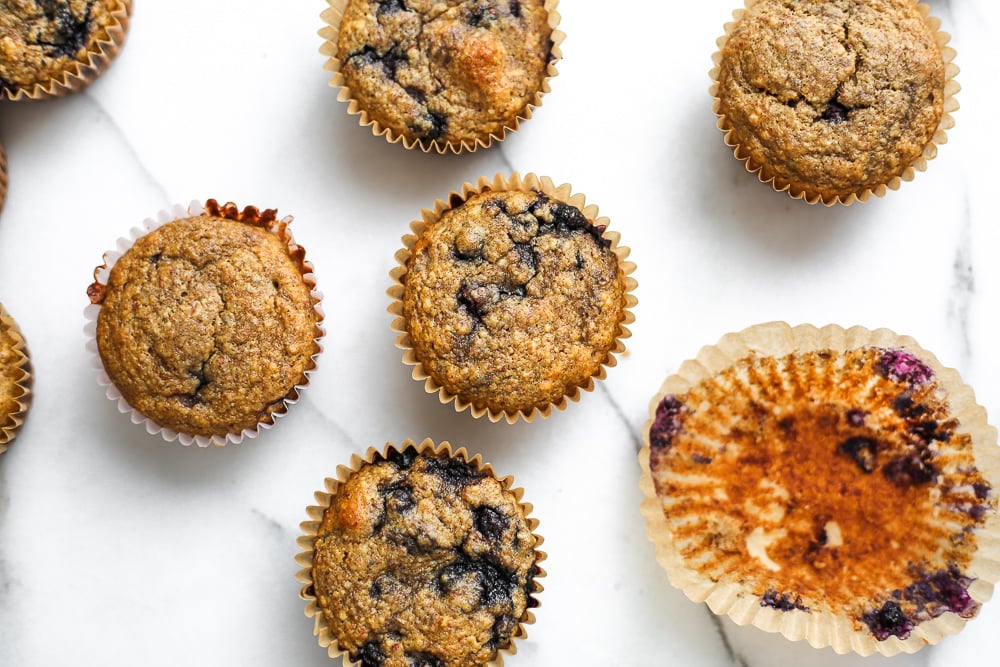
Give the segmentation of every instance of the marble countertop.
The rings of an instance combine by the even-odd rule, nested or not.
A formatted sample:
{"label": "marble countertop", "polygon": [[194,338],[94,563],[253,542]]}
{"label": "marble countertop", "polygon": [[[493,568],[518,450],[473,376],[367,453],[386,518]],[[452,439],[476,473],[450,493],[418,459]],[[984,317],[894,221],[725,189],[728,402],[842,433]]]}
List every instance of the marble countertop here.
{"label": "marble countertop", "polygon": [[[771,191],[745,172],[721,141],[707,94],[710,57],[735,0],[687,3],[563,1],[564,59],[544,104],[518,133],[489,149],[459,156],[424,155],[370,136],[328,87],[317,35],[324,1],[137,0],[128,42],[110,71],[83,93],[43,104],[0,103],[0,134],[9,155],[10,191],[0,222],[0,300],[19,322],[30,344],[36,376],[34,405],[25,429],[0,461],[0,665],[328,665],[297,595],[295,539],[314,493],[341,463],[372,445],[431,437],[481,452],[501,474],[513,474],[535,508],[549,557],[538,619],[507,664],[520,667],[551,665],[844,666],[887,662],[879,657],[840,656],[714,617],[670,586],[643,532],[636,455],[649,400],[667,374],[725,333],[770,320],[889,328],[911,336],[961,372],[991,415],[1000,414],[1000,233],[995,202],[995,149],[988,140],[1000,102],[996,87],[1000,6],[990,0],[929,1],[957,48],[962,88],[956,126],[927,172],[887,197],[851,207],[812,207]],[[394,344],[385,292],[401,237],[423,208],[479,176],[514,170],[548,175],[585,193],[633,250],[639,298],[629,351],[593,393],[546,420],[507,426],[457,413],[413,381]],[[326,300],[326,350],[302,400],[274,429],[235,447],[201,449],[166,442],[128,421],[97,385],[81,328],[93,268],[117,238],[162,208],[212,197],[292,213],[296,238],[307,250]],[[1000,653],[1000,603],[991,603],[962,633],[918,654],[891,659],[898,667],[977,664]]]}

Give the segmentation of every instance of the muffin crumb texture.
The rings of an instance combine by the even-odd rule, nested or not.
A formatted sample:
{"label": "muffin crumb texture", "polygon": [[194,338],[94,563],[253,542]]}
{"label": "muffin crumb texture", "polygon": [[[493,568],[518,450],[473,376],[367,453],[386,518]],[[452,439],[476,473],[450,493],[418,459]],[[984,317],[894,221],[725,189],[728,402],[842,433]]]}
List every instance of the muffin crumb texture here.
{"label": "muffin crumb texture", "polygon": [[[164,427],[191,435],[227,435],[274,420],[272,414],[285,411],[284,401],[313,366],[318,319],[308,285],[303,278],[302,258],[293,256],[285,238],[263,226],[224,217],[226,210],[216,210],[217,215],[205,214],[170,222],[143,236],[112,266],[107,286],[92,285],[92,299],[101,304],[97,325],[97,345],[107,374],[131,406]],[[273,221],[274,211],[264,211],[264,219]]]}
{"label": "muffin crumb texture", "polygon": [[412,447],[365,465],[340,486],[324,516],[315,542],[312,572],[316,599],[340,647],[365,667],[472,667],[488,663],[509,646],[525,613],[536,604],[530,596],[537,570],[533,536],[519,504],[497,479],[459,458],[418,452]]}
{"label": "muffin crumb texture", "polygon": [[441,386],[476,407],[512,414],[557,402],[575,387],[584,386],[609,358],[626,313],[626,286],[618,259],[600,227],[595,227],[578,208],[555,200],[538,191],[488,191],[457,202],[424,231],[414,246],[404,278],[403,313],[415,354],[428,374]]}
{"label": "muffin crumb texture", "polygon": [[970,594],[969,565],[978,548],[977,531],[997,509],[997,492],[976,466],[970,437],[950,409],[948,394],[929,365],[905,350],[870,347],[839,353],[820,351],[797,353],[780,358],[749,356],[680,395],[665,395],[657,406],[649,434],[651,471],[673,539],[686,565],[710,580],[736,583],[766,606],[785,612],[828,612],[847,619],[879,642],[894,636],[905,640],[917,625],[950,612],[967,619],[977,614],[980,605]]}
{"label": "muffin crumb texture", "polygon": [[455,144],[485,139],[513,126],[541,91],[552,51],[551,30],[543,0],[351,0],[342,19],[337,47],[347,88],[373,120],[401,135],[412,139]]}
{"label": "muffin crumb texture", "polygon": [[0,88],[11,90],[26,88],[58,78],[78,64],[87,64],[87,53],[94,51],[96,42],[108,38],[107,28],[119,23],[113,12],[125,10],[126,3],[121,0],[0,0]]}
{"label": "muffin crumb texture", "polygon": [[718,112],[726,117],[724,128],[732,132],[731,142],[740,146],[737,154],[799,191],[842,198],[887,184],[918,160],[938,129],[944,111],[945,65],[934,32],[911,0],[760,0],[747,9],[729,36],[722,50],[717,89]]}

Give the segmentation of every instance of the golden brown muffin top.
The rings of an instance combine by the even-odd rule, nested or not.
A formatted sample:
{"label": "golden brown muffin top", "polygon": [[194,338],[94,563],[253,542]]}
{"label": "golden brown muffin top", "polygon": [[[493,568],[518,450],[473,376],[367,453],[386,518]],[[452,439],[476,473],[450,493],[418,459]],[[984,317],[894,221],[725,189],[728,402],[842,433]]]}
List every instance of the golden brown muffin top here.
{"label": "golden brown muffin top", "polygon": [[338,41],[341,70],[351,94],[375,121],[408,138],[456,144],[483,139],[513,125],[540,93],[552,50],[551,33],[543,0],[351,0],[343,16]]}
{"label": "golden brown muffin top", "polygon": [[623,272],[602,227],[596,227],[575,207],[552,199],[539,191],[488,191],[458,202],[423,232],[412,251],[404,281],[403,314],[415,354],[431,377],[447,390],[479,408],[511,414],[556,402],[574,387],[584,385],[608,359],[626,314],[626,290]]}
{"label": "golden brown muffin top", "polygon": [[57,78],[77,63],[87,63],[87,53],[96,51],[96,41],[108,39],[107,28],[120,23],[113,13],[125,10],[127,3],[122,0],[0,0],[0,86],[7,89],[25,88]]}
{"label": "golden brown muffin top", "polygon": [[[23,339],[20,333],[0,303],[0,428],[6,428],[13,425],[13,415],[20,411],[19,399],[25,394],[21,384],[26,378]],[[3,432],[0,432],[0,443],[4,441]],[[3,451],[2,443],[0,445],[0,451]]]}
{"label": "golden brown muffin top", "polygon": [[510,644],[529,607],[533,607],[533,578],[537,573],[534,536],[516,498],[495,477],[456,457],[419,453],[411,447],[365,465],[340,486],[325,513],[315,542],[312,572],[314,594],[339,646],[366,667],[472,667],[486,664]]}
{"label": "golden brown muffin top", "polygon": [[302,249],[291,250],[284,232],[271,231],[276,211],[221,209],[210,200],[205,214],[170,222],[139,238],[111,268],[107,286],[92,285],[92,300],[101,305],[97,323],[97,343],[106,373],[131,406],[160,425],[191,435],[224,435],[273,421],[273,414],[285,411],[284,401],[313,366],[311,358],[315,353],[318,317],[304,274]]}
{"label": "golden brown muffin top", "polygon": [[749,356],[680,395],[667,395],[659,402],[649,434],[651,471],[675,544],[686,565],[714,581],[736,582],[765,605],[787,612],[796,609],[841,614],[880,641],[894,635],[904,640],[915,625],[950,611],[969,618],[980,608],[969,594],[968,565],[978,546],[974,530],[997,508],[997,493],[976,467],[970,438],[950,409],[948,394],[928,364],[906,351],[871,347],[837,353],[830,351],[803,352],[781,357]]}
{"label": "golden brown muffin top", "polygon": [[901,174],[920,157],[938,128],[943,112],[945,75],[943,59],[934,34],[912,0],[760,0],[747,9],[724,45],[718,78],[719,113],[726,116],[726,128],[754,165],[764,165],[775,175],[797,187],[826,197],[845,196],[884,184]]}

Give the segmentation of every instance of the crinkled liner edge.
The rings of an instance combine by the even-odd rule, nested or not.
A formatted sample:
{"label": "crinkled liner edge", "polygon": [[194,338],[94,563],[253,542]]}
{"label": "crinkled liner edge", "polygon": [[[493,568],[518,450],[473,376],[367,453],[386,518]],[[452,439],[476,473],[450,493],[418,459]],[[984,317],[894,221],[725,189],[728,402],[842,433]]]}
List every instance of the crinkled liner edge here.
{"label": "crinkled liner edge", "polygon": [[[715,345],[702,348],[695,359],[684,362],[677,372],[668,377],[650,402],[639,459],[641,470],[639,486],[643,494],[641,513],[647,519],[646,536],[655,546],[657,560],[666,572],[670,583],[694,602],[706,602],[714,614],[727,615],[739,625],[751,624],[768,632],[776,632],[793,641],[805,640],[815,648],[831,647],[838,654],[853,652],[859,655],[913,653],[961,630],[967,621],[950,612],[916,626],[905,641],[894,637],[878,642],[864,629],[855,629],[850,619],[827,612],[781,611],[760,605],[761,598],[741,591],[739,585],[714,581],[685,566],[683,558],[674,546],[661,502],[657,497],[651,472],[649,432],[659,403],[665,395],[681,393],[721,371],[752,352],[770,356],[780,356],[797,351],[829,349],[854,349],[870,346],[901,348],[915,355],[931,366],[947,391],[961,428],[972,437],[974,458],[981,473],[986,475],[995,489],[1000,489],[1000,449],[997,445],[997,430],[988,424],[986,410],[976,403],[972,389],[962,381],[956,370],[942,366],[934,355],[920,347],[915,340],[883,328],[871,330],[858,326],[846,329],[833,324],[820,328],[810,325],[791,326],[782,321],[755,325],[737,333],[727,334]],[[989,600],[1000,575],[1000,513],[993,512],[977,533],[979,546],[966,572],[977,579],[969,589],[970,596],[981,604]]]}
{"label": "crinkled liner edge", "polygon": [[15,386],[22,392],[15,400],[17,406],[15,411],[8,415],[0,415],[0,454],[6,451],[10,443],[14,440],[24,423],[31,405],[33,395],[32,390],[33,376],[29,350],[25,339],[13,317],[0,305],[0,323],[7,327],[10,335],[14,342],[14,350],[19,358],[17,367],[21,372],[21,376],[15,382]]}
{"label": "crinkled liner edge", "polygon": [[6,200],[9,180],[8,179],[8,166],[7,157],[4,146],[0,142],[0,212],[1,214]]}
{"label": "crinkled liner edge", "polygon": [[87,63],[77,61],[55,78],[34,84],[28,88],[0,89],[0,99],[9,99],[13,101],[37,101],[61,97],[84,89],[109,67],[125,42],[132,12],[132,0],[122,0],[119,7],[110,13],[116,22],[106,27],[106,39],[97,39],[94,45],[95,49],[87,52]]}
{"label": "crinkled liner edge", "polygon": [[305,615],[314,619],[314,632],[320,646],[327,649],[330,659],[342,658],[345,666],[360,667],[361,663],[351,661],[348,652],[341,649],[329,626],[314,594],[308,591],[313,586],[312,569],[314,546],[323,517],[339,487],[364,465],[370,464],[378,454],[386,458],[392,450],[400,452],[413,445],[419,453],[427,453],[461,459],[475,466],[477,470],[498,480],[504,489],[512,494],[522,511],[535,542],[534,546],[536,573],[532,580],[532,590],[527,594],[530,602],[511,637],[510,646],[499,650],[495,659],[487,663],[483,667],[502,667],[505,655],[514,655],[517,651],[517,640],[527,639],[527,626],[535,622],[534,610],[542,606],[536,596],[545,589],[539,580],[547,575],[540,564],[547,559],[547,554],[539,549],[545,540],[537,531],[539,520],[530,516],[534,505],[523,501],[524,489],[514,486],[514,476],[499,477],[490,463],[484,463],[480,454],[471,457],[465,447],[453,451],[451,444],[446,441],[436,444],[428,437],[419,443],[407,438],[399,445],[389,442],[382,448],[369,447],[364,456],[352,454],[349,464],[337,466],[335,478],[325,478],[324,491],[317,491],[314,495],[317,505],[307,507],[308,520],[300,524],[301,534],[296,543],[300,550],[294,560],[301,569],[296,574],[296,581],[302,584],[299,597],[306,602]]}
{"label": "crinkled liner edge", "polygon": [[735,158],[743,163],[747,171],[756,175],[760,182],[771,186],[776,192],[784,192],[794,199],[801,199],[811,205],[821,203],[829,208],[837,204],[848,206],[856,202],[867,202],[873,196],[881,198],[890,190],[898,190],[902,183],[912,181],[917,171],[925,171],[928,162],[937,156],[938,146],[948,143],[947,132],[956,125],[952,113],[960,108],[955,96],[962,88],[955,79],[960,70],[954,63],[956,51],[947,45],[951,38],[948,33],[940,31],[941,20],[930,15],[931,7],[916,0],[911,0],[923,17],[928,27],[933,31],[943,59],[945,72],[943,109],[941,119],[936,130],[918,158],[899,175],[892,178],[887,183],[865,188],[848,195],[824,195],[796,185],[770,172],[766,165],[756,163],[734,137],[726,115],[720,112],[721,104],[718,93],[722,54],[729,37],[747,10],[760,0],[745,0],[745,8],[733,11],[734,21],[724,24],[724,35],[717,40],[718,51],[712,54],[713,67],[709,73],[712,84],[708,90],[713,99],[712,110],[717,118],[717,127],[724,135],[724,143],[733,150]]}
{"label": "crinkled liner edge", "polygon": [[[287,414],[289,406],[298,402],[300,393],[309,383],[309,377],[315,372],[318,358],[323,350],[322,339],[325,335],[322,291],[317,289],[312,263],[304,259],[303,266],[306,270],[302,278],[310,288],[310,293],[318,318],[316,324],[315,351],[311,356],[311,367],[304,371],[302,382],[297,384],[290,390],[281,407],[270,414],[271,422],[259,422],[255,428],[249,428],[237,433],[210,436],[182,433],[160,425],[131,406],[105,372],[96,341],[96,325],[101,306],[93,304],[87,305],[84,310],[85,321],[84,332],[87,338],[86,348],[92,355],[91,364],[97,375],[97,383],[106,389],[107,398],[116,402],[119,411],[130,416],[131,421],[136,424],[143,424],[148,433],[161,436],[166,442],[177,440],[184,446],[196,445],[203,448],[213,445],[220,448],[228,444],[239,444],[246,438],[256,438],[262,430],[271,429],[275,424],[277,419]],[[156,217],[145,219],[141,228],[135,227],[129,230],[129,238],[118,238],[115,249],[104,254],[104,263],[95,270],[95,281],[106,286],[111,269],[121,256],[141,237],[169,222],[206,213],[202,202],[192,201],[189,206],[175,205],[167,210],[161,210]],[[274,220],[273,226],[291,223],[292,215]],[[289,247],[295,246],[291,230],[286,229],[284,233]]]}
{"label": "crinkled liner edge", "polygon": [[[404,351],[403,363],[412,367],[413,380],[424,381],[426,393],[437,393],[442,404],[453,403],[456,411],[461,412],[468,409],[474,418],[486,417],[494,424],[502,419],[512,425],[520,419],[530,423],[538,416],[545,418],[551,415],[552,409],[565,410],[569,401],[578,402],[582,391],[589,392],[595,388],[595,381],[605,379],[608,368],[617,365],[616,355],[624,354],[626,347],[623,340],[632,336],[628,327],[635,319],[632,308],[639,302],[633,293],[639,283],[631,276],[637,265],[627,260],[631,249],[620,244],[620,233],[607,230],[610,220],[605,216],[600,216],[597,205],[588,205],[583,193],[573,193],[571,184],[555,185],[551,178],[530,173],[522,177],[515,171],[509,177],[499,173],[492,178],[480,177],[476,184],[465,182],[460,193],[453,190],[448,198],[435,200],[433,209],[422,209],[422,219],[410,223],[411,233],[402,237],[403,247],[395,253],[397,265],[390,273],[393,284],[386,292],[392,301],[386,311],[395,316],[390,328],[397,333],[396,347]],[[526,191],[539,190],[551,198],[576,207],[596,226],[606,226],[602,237],[610,243],[610,248],[617,258],[625,288],[624,316],[618,327],[616,338],[598,372],[588,378],[586,384],[571,386],[559,400],[542,407],[534,406],[511,412],[479,408],[443,387],[431,377],[415,354],[403,314],[403,299],[405,287],[406,266],[416,242],[426,228],[440,219],[444,212],[451,209],[456,198],[463,202],[485,190],[498,191]]]}
{"label": "crinkled liner edge", "polygon": [[337,101],[348,103],[347,114],[359,116],[359,125],[370,128],[374,136],[382,136],[391,144],[401,143],[406,149],[418,149],[426,153],[435,152],[439,154],[473,152],[480,148],[487,148],[495,141],[503,141],[508,134],[518,131],[521,122],[529,120],[537,108],[542,106],[542,97],[551,91],[551,82],[558,74],[556,63],[562,59],[561,45],[567,35],[558,29],[561,19],[557,9],[560,0],[545,0],[544,6],[548,14],[548,24],[552,31],[550,38],[552,42],[551,54],[540,89],[522,112],[500,131],[472,140],[468,139],[455,143],[413,138],[409,138],[371,118],[368,113],[352,95],[341,72],[342,61],[337,57],[337,42],[342,18],[350,0],[328,0],[329,7],[321,13],[321,18],[327,25],[317,32],[324,40],[319,52],[328,58],[324,65],[325,70],[332,73],[329,86],[338,89]]}

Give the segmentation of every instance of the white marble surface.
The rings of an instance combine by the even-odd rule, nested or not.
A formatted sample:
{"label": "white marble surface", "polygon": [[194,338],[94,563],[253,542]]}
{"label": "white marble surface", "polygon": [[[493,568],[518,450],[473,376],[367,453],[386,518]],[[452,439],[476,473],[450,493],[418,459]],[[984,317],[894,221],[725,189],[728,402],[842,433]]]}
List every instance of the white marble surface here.
{"label": "white marble surface", "polygon": [[[538,619],[509,665],[759,665],[848,666],[864,662],[715,619],[669,586],[643,533],[635,456],[648,402],[667,373],[726,332],[767,320],[889,327],[912,336],[962,373],[992,415],[1000,414],[1000,264],[992,135],[1000,102],[996,89],[1000,8],[993,0],[931,0],[959,52],[962,109],[949,141],[926,173],[884,199],[848,208],[812,208],[763,187],[731,157],[715,127],[707,92],[710,55],[735,0],[691,2],[563,0],[564,60],[545,104],[519,133],[487,151],[448,157],[411,153],[373,137],[336,100],[317,52],[322,0],[137,0],[129,42],[107,74],[81,95],[42,104],[0,104],[0,132],[10,160],[10,194],[0,221],[0,299],[20,323],[34,353],[36,400],[25,430],[0,461],[0,666],[327,665],[297,596],[295,539],[314,490],[341,464],[370,445],[428,436],[470,447],[525,487],[550,553]],[[422,209],[468,180],[512,169],[546,174],[587,194],[633,249],[640,302],[628,354],[594,393],[545,421],[507,427],[453,412],[411,380],[394,346],[384,293],[400,237]],[[167,205],[210,197],[276,208],[297,218],[293,228],[315,265],[327,312],[326,352],[304,398],[276,428],[239,446],[202,450],[164,442],[130,423],[99,390],[84,347],[82,312],[93,268],[118,237]],[[991,603],[961,634],[916,655],[892,659],[897,666],[993,664],[1000,651],[1000,603]]]}

